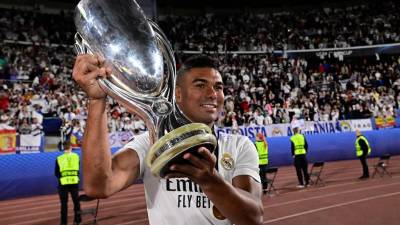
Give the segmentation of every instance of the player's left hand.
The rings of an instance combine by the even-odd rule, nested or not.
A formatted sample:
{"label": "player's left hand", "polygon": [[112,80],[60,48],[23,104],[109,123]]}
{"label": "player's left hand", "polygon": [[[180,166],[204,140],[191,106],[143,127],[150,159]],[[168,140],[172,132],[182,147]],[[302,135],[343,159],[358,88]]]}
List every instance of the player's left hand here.
{"label": "player's left hand", "polygon": [[183,158],[189,161],[192,164],[175,164],[171,165],[170,169],[172,172],[167,175],[166,178],[187,177],[193,181],[201,186],[209,183],[214,181],[218,176],[218,173],[215,168],[215,164],[217,160],[214,154],[211,153],[208,149],[204,147],[199,147],[198,152],[202,157],[198,157],[190,153],[184,154]]}

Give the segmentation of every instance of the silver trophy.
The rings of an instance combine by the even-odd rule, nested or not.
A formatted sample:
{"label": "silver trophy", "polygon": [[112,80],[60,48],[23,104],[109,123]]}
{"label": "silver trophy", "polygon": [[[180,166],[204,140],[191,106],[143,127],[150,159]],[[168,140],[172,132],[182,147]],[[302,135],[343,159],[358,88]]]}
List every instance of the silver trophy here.
{"label": "silver trophy", "polygon": [[145,121],[150,137],[152,146],[146,157],[146,162],[154,175],[163,177],[170,172],[169,168],[172,163],[189,163],[181,157],[188,151],[194,154],[199,146],[204,146],[213,151],[216,145],[216,139],[209,127],[199,123],[193,123],[182,114],[175,102],[175,88],[176,66],[172,48],[158,25],[147,18],[137,3],[133,0],[81,0],[76,8],[75,21],[77,32],[75,36],[75,46],[78,54],[96,54],[102,56],[112,71],[111,77],[98,80],[99,85],[106,93],[125,107],[128,111],[137,115]]}

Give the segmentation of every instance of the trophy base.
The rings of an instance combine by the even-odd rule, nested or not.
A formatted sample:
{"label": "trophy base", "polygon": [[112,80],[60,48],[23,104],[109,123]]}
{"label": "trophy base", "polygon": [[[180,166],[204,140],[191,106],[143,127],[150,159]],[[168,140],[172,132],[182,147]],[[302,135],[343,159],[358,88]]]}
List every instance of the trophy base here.
{"label": "trophy base", "polygon": [[217,141],[210,128],[204,124],[196,123],[191,123],[178,128],[168,133],[157,141],[150,149],[145,161],[150,168],[152,174],[163,178],[172,171],[169,169],[172,164],[191,164],[188,160],[184,159],[183,155],[188,152],[196,156],[201,157],[197,150],[200,147],[205,147],[213,152],[217,144]]}
{"label": "trophy base", "polygon": [[170,166],[172,166],[174,164],[191,164],[189,161],[183,158],[184,154],[189,153],[190,153],[199,158],[203,158],[197,151],[199,147],[204,147],[208,149],[212,152],[214,152],[213,151],[209,149],[214,149],[214,146],[211,144],[200,144],[187,149],[185,149],[181,152],[172,158],[166,161],[165,165],[163,166],[159,172],[159,176],[163,178],[168,174],[171,173]]}

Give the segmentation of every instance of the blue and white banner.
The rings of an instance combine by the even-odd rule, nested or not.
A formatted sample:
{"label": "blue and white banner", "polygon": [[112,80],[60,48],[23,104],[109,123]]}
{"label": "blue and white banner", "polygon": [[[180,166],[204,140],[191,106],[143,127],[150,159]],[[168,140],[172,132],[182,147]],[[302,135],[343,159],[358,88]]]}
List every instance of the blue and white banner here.
{"label": "blue and white banner", "polygon": [[340,121],[340,125],[342,129],[342,132],[353,132],[358,129],[358,130],[362,131],[366,131],[373,130],[372,122],[371,119],[356,119],[352,120],[344,120]]}
{"label": "blue and white banner", "polygon": [[272,125],[267,125],[266,128],[267,137],[273,137],[288,136],[288,132],[290,125],[291,124],[270,124]]}
{"label": "blue and white banner", "polygon": [[[275,124],[263,126],[240,126],[237,132],[242,135],[247,136],[253,140],[258,132],[262,133],[267,137],[271,137],[290,136],[293,134],[293,130],[291,124],[288,123],[284,124]],[[313,134],[334,133],[338,133],[342,132],[339,122],[305,122],[304,128],[301,133],[308,134]],[[222,128],[217,128],[217,134],[222,133],[232,133],[236,131],[229,127],[224,127]]]}
{"label": "blue and white banner", "polygon": [[[361,119],[357,120],[351,120],[319,122],[307,121],[301,124],[301,132],[308,135],[321,134],[329,134],[347,132],[353,132],[357,129],[364,131],[373,130],[372,124],[370,119]],[[293,124],[287,123],[283,124],[274,124],[263,126],[254,125],[250,126],[239,126],[236,130],[231,127],[222,127],[216,128],[217,135],[224,133],[237,133],[246,136],[250,139],[254,141],[257,133],[261,132],[267,137],[280,137],[289,136],[293,135],[293,130],[292,128]],[[133,138],[135,134],[129,130],[125,132],[117,132],[109,134],[110,148],[119,148],[123,146],[127,143]]]}
{"label": "blue and white banner", "polygon": [[[370,119],[359,119],[357,120],[331,121],[323,122],[319,121],[317,122],[311,121],[307,121],[301,124],[301,132],[308,135],[319,134],[327,134],[347,132],[355,131],[357,128],[361,131],[373,130],[372,124]],[[254,140],[257,133],[259,132],[263,133],[267,137],[272,137],[289,136],[293,135],[293,124],[285,123],[287,124],[274,124],[263,126],[241,126],[237,129],[233,129],[230,127],[223,127],[217,128],[217,134],[224,133],[235,133],[235,132],[248,137],[252,140]]]}
{"label": "blue and white banner", "polygon": [[43,135],[36,135],[28,134],[24,134],[22,135],[18,135],[17,138],[17,145],[16,149],[17,153],[38,153],[43,151],[44,145],[43,147],[44,140]]}
{"label": "blue and white banner", "polygon": [[[309,121],[305,122],[305,127],[302,131],[303,134],[318,134],[337,133],[341,133],[342,131],[339,121],[318,122]],[[288,130],[288,136],[290,136],[294,133],[293,132],[291,129],[290,132]]]}
{"label": "blue and white banner", "polygon": [[[220,134],[221,133],[237,133],[248,137],[252,140],[254,140],[256,135],[256,134],[260,132],[264,134],[264,136],[268,136],[267,131],[268,130],[266,126],[241,126],[237,128],[239,129],[233,129],[230,127],[217,128],[216,131],[218,137]],[[283,125],[281,124],[276,124],[279,125]]]}

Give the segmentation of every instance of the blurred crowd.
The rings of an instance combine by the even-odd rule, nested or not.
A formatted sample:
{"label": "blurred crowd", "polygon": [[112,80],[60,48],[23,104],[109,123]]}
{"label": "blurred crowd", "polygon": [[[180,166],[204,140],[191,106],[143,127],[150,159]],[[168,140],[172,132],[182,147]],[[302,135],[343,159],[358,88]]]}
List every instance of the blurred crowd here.
{"label": "blurred crowd", "polygon": [[[219,68],[225,83],[225,109],[218,122],[218,126],[263,125],[278,123],[288,123],[294,118],[303,118],[309,121],[321,121],[395,116],[400,104],[400,55],[364,57],[348,60],[326,59],[289,58],[273,55],[272,51],[278,49],[306,49],[390,43],[399,41],[399,20],[396,14],[397,3],[387,2],[377,7],[373,5],[305,10],[301,12],[287,12],[263,14],[221,15],[206,14],[202,16],[160,16],[159,21],[178,53],[176,61],[181,62],[188,56],[178,51],[183,50],[190,50],[220,52],[211,54],[219,61]],[[17,128],[19,133],[41,133],[43,118],[56,117],[63,119],[64,125],[83,130],[87,111],[85,95],[71,78],[75,55],[70,45],[73,41],[74,29],[71,14],[63,12],[58,15],[43,14],[37,9],[30,11],[0,9],[0,38],[5,41],[0,44],[0,124]],[[129,113],[115,101],[108,99],[109,132],[122,131],[131,131],[138,133],[145,129],[144,122],[136,116]],[[261,54],[222,54],[227,50],[240,50],[265,51]],[[59,24],[63,24],[61,30]]]}
{"label": "blurred crowd", "polygon": [[[270,10],[251,12],[240,12],[227,14],[201,13],[189,16],[168,15],[159,15],[157,21],[172,43],[175,50],[222,51],[262,51],[271,52],[277,49],[309,49],[358,46],[399,42],[400,38],[399,28],[400,18],[396,15],[400,4],[395,1],[370,1],[361,4],[335,7],[307,6],[276,11]],[[58,14],[43,14],[38,6],[32,10],[26,11],[11,9],[0,9],[0,39],[4,40],[40,43],[44,45],[53,44],[71,45],[74,41],[75,30],[72,11],[62,11]]]}
{"label": "blurred crowd", "polygon": [[376,2],[369,1],[362,5],[342,7],[325,7],[305,6],[296,10],[292,8],[290,11],[246,13],[240,12],[236,14],[206,14],[186,16],[169,15],[161,16],[159,20],[162,28],[174,45],[174,49],[179,50],[218,51],[262,51],[271,52],[275,50],[290,49],[310,49],[357,46],[399,42],[400,38],[399,26],[400,18],[396,15],[400,4],[392,1]]}
{"label": "blurred crowd", "polygon": [[227,64],[221,64],[220,70],[224,76],[226,97],[225,106],[225,112],[219,124],[225,126],[231,126],[252,124],[263,125],[278,123],[290,123],[294,118],[298,119],[302,118],[308,121],[334,121],[338,120],[396,116],[400,103],[400,56],[391,56],[378,60],[365,58],[354,64],[338,61],[334,63],[323,62],[316,66],[310,66],[305,59],[291,59],[279,58],[268,55],[243,55],[241,56],[230,56]]}

